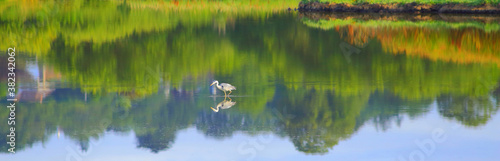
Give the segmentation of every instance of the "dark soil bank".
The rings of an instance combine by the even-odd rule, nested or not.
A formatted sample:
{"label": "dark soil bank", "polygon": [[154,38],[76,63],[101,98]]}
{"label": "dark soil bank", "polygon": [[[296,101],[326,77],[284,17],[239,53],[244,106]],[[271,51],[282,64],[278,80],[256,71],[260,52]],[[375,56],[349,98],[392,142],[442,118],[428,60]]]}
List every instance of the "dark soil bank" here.
{"label": "dark soil bank", "polygon": [[475,6],[471,6],[464,4],[419,4],[415,3],[403,4],[368,4],[368,3],[352,5],[350,4],[342,4],[314,2],[300,2],[299,7],[299,11],[315,11],[338,12],[381,12],[398,13],[407,12],[430,13],[432,12],[437,13],[481,13],[500,14],[500,4],[497,5],[487,4]]}

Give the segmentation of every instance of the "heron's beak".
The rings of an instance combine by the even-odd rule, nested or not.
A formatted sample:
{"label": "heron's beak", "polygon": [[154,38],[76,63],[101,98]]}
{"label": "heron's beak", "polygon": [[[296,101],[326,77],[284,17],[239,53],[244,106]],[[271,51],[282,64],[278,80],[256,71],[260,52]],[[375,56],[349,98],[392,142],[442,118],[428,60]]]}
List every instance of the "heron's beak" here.
{"label": "heron's beak", "polygon": [[210,85],[211,86],[215,84],[215,82]]}

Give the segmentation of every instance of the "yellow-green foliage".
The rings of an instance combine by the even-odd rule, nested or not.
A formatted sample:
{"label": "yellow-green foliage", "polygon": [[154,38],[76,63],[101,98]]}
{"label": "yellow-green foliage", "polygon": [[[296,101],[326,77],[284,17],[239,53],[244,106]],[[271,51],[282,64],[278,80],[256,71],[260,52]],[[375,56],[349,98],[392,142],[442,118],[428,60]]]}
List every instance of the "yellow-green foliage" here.
{"label": "yellow-green foliage", "polygon": [[[194,1],[127,1],[127,5],[119,1],[75,1],[60,3],[49,1],[34,5],[12,2],[1,2],[0,9],[2,23],[0,25],[1,48],[13,46],[38,56],[39,60],[62,75],[62,82],[83,91],[56,90],[45,99],[43,104],[20,102],[22,108],[18,111],[20,132],[17,144],[20,149],[46,139],[59,129],[85,147],[91,138],[98,139],[105,131],[122,132],[134,131],[138,146],[156,152],[168,149],[173,145],[178,130],[193,126],[207,136],[219,138],[229,137],[236,131],[255,134],[272,132],[289,139],[299,151],[307,153],[325,153],[340,141],[348,138],[368,119],[379,117],[386,120],[406,114],[415,117],[427,112],[432,102],[438,102],[439,114],[468,126],[483,126],[499,108],[490,97],[500,78],[499,64],[479,60],[498,58],[498,48],[494,43],[498,27],[481,26],[476,23],[404,22],[371,21],[361,22],[358,28],[350,26],[355,21],[343,20],[316,23],[304,20],[306,25],[296,22],[297,14],[275,13],[274,8],[286,3],[275,1],[227,1],[214,2]],[[208,98],[209,77],[235,85],[237,96],[232,99],[238,103],[232,108],[218,113],[214,118],[209,107],[221,100]],[[448,53],[429,52],[440,57],[431,57],[414,50],[422,40],[429,44],[425,49],[440,49],[436,46],[459,52]],[[348,55],[342,53],[341,44],[351,45],[360,49],[359,53]],[[250,9],[233,7],[232,3],[251,5]],[[0,120],[7,120],[7,110],[1,110]],[[378,102],[379,108],[369,109],[370,101]],[[470,61],[460,62],[454,59],[456,54]],[[464,38],[460,43],[447,43],[457,37]],[[385,96],[392,96],[389,101],[379,101]],[[378,37],[368,34],[376,32],[384,37]],[[4,129],[0,129],[2,136],[8,132]],[[84,92],[88,93],[88,99],[84,101]],[[419,106],[413,102],[423,102]]]}
{"label": "yellow-green foliage", "polygon": [[249,0],[237,1],[179,1],[175,3],[171,1],[88,1],[79,0],[64,2],[49,1],[29,2],[19,1],[8,1],[0,2],[0,20],[5,22],[0,25],[0,48],[16,46],[31,54],[46,54],[51,48],[51,43],[59,35],[65,38],[65,42],[74,46],[84,42],[95,42],[100,43],[113,41],[119,38],[127,37],[133,33],[142,33],[162,31],[170,29],[180,24],[193,27],[211,24],[215,20],[222,29],[228,23],[238,17],[250,17],[260,21],[273,13],[285,12],[285,8],[295,6],[299,1],[253,1]]}

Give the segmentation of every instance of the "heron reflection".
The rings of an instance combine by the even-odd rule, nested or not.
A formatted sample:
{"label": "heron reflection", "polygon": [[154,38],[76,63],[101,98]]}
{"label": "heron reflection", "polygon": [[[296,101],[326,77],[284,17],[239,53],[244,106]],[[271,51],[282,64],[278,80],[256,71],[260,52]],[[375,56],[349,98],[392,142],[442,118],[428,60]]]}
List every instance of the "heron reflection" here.
{"label": "heron reflection", "polygon": [[235,105],[236,103],[237,102],[232,102],[231,98],[230,100],[228,100],[224,99],[223,101],[219,103],[216,107],[216,109],[212,108],[214,107],[210,107],[214,112],[218,112],[220,108],[221,109],[228,109]]}

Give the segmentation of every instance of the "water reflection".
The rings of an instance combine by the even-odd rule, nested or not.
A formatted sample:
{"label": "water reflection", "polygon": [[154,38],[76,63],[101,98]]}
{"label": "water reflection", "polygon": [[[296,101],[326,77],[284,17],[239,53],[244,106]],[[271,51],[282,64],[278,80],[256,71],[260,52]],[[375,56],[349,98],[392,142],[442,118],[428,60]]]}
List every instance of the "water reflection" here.
{"label": "water reflection", "polygon": [[326,30],[335,30],[339,32],[346,42],[359,47],[364,46],[370,40],[375,39],[379,41],[383,50],[393,54],[403,54],[412,56],[423,57],[435,61],[441,61],[465,64],[477,63],[484,64],[495,64],[500,67],[500,60],[497,53],[500,50],[499,45],[500,24],[499,26],[500,17],[496,15],[437,15],[427,14],[423,15],[405,14],[334,14],[312,13],[304,13],[300,15],[304,24],[311,27]]}
{"label": "water reflection", "polygon": [[219,112],[219,109],[228,109],[235,105],[236,103],[237,102],[232,102],[232,100],[229,96],[229,100],[226,100],[226,98],[221,102],[217,104],[216,108],[214,109],[213,107],[209,107],[215,112]]}
{"label": "water reflection", "polygon": [[[405,119],[417,120],[431,111],[432,104],[437,103],[440,116],[470,127],[484,126],[498,112],[500,70],[499,66],[498,29],[493,25],[470,22],[463,22],[457,26],[483,25],[484,28],[459,27],[446,21],[437,24],[426,21],[415,23],[394,21],[378,26],[367,21],[357,24],[347,19],[323,22],[298,19],[298,14],[263,12],[234,14],[203,10],[199,13],[189,12],[183,14],[165,13],[155,10],[135,10],[153,6],[136,2],[131,7],[113,2],[102,2],[103,11],[85,5],[77,9],[85,12],[64,11],[53,18],[34,17],[37,21],[6,18],[7,24],[31,24],[18,31],[2,22],[0,33],[1,37],[21,37],[31,34],[37,36],[14,40],[26,51],[18,60],[19,81],[24,85],[18,90],[19,106],[18,115],[20,135],[16,147],[21,150],[40,142],[47,142],[50,135],[61,132],[79,145],[82,151],[88,150],[90,139],[100,139],[106,132],[135,134],[138,148],[144,148],[156,153],[172,148],[179,130],[194,127],[208,138],[221,140],[229,138],[237,131],[253,136],[265,133],[272,133],[289,140],[298,151],[311,154],[324,154],[330,152],[340,141],[349,139],[364,125],[371,123],[382,131],[389,129],[392,122],[398,124]],[[221,78],[238,85],[238,95],[247,96],[238,98],[238,108],[220,111],[234,106],[236,102],[224,100],[211,111],[205,106],[215,102],[209,98],[208,82],[214,78]],[[347,55],[342,52],[340,44],[347,44],[357,48],[359,52]],[[37,55],[36,65],[28,65],[32,58],[26,55]],[[30,78],[29,73],[36,68],[39,79]],[[7,120],[7,111],[1,110],[0,120]],[[219,28],[228,24],[231,28],[222,28],[224,34],[219,34]],[[0,144],[1,151],[6,152],[6,144]],[[3,82],[6,75],[2,69],[0,76]],[[318,25],[331,26],[318,31]],[[5,91],[5,83],[1,82],[0,91]],[[7,131],[1,128],[0,134],[5,136]],[[5,137],[0,137],[0,142],[6,142]],[[6,61],[5,57],[0,57],[0,61]],[[0,92],[4,99],[6,93]],[[96,14],[104,19],[97,19]]]}
{"label": "water reflection", "polygon": [[445,117],[451,119],[456,120],[467,126],[473,127],[486,124],[493,114],[497,112],[499,107],[497,104],[497,100],[487,96],[483,97],[455,96],[442,96],[438,98],[437,97],[437,101],[440,114]]}

